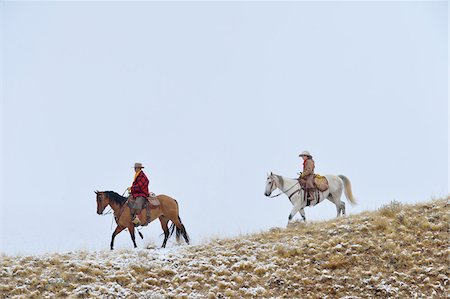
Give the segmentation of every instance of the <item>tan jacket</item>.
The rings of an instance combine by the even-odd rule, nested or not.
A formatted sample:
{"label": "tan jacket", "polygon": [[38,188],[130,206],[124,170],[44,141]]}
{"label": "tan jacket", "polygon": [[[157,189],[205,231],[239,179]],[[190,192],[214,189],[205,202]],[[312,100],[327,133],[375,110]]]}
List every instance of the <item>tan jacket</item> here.
{"label": "tan jacket", "polygon": [[311,175],[314,175],[315,164],[313,159],[310,158],[310,159],[305,160],[303,166],[303,171],[301,175],[301,178],[305,178]]}

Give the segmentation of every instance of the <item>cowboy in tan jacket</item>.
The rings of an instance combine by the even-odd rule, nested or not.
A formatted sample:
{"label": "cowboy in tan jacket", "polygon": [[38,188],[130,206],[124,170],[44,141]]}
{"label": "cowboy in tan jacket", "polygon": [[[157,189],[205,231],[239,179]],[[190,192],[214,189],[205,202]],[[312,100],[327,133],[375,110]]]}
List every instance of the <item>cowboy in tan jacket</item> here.
{"label": "cowboy in tan jacket", "polygon": [[314,174],[315,164],[310,153],[307,151],[305,151],[298,156],[302,157],[304,161],[303,164],[303,171],[299,179],[300,183],[300,184],[311,196],[313,198],[315,188],[314,181]]}

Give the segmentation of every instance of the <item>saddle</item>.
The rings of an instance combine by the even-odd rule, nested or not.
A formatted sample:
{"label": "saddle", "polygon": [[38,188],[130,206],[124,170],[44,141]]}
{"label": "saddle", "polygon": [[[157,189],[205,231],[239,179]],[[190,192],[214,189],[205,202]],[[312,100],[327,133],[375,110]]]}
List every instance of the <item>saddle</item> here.
{"label": "saddle", "polygon": [[326,178],[326,177],[316,174],[314,177],[314,183],[317,189],[322,192],[326,191],[329,188],[327,179]]}
{"label": "saddle", "polygon": [[149,207],[154,209],[159,207],[160,206],[160,202],[156,195],[154,193],[150,193],[150,195],[147,199],[147,200]]}

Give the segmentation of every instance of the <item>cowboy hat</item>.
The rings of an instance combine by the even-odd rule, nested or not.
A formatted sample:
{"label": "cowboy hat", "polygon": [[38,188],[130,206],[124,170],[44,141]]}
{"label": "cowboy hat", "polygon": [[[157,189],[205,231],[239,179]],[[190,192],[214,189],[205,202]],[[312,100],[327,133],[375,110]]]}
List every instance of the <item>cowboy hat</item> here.
{"label": "cowboy hat", "polygon": [[312,156],[309,151],[303,151],[299,156],[299,157],[306,156],[312,157]]}
{"label": "cowboy hat", "polygon": [[134,166],[134,168],[143,168],[145,167],[141,164],[143,163],[135,163]]}

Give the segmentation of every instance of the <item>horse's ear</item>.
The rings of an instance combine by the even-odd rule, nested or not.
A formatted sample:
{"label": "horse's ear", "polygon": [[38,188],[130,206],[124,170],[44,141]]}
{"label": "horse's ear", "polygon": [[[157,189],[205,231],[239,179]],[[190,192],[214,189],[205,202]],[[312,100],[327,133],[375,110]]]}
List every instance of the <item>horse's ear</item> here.
{"label": "horse's ear", "polygon": [[274,175],[272,174],[274,173],[270,172],[270,176]]}
{"label": "horse's ear", "polygon": [[96,194],[100,193],[97,191],[99,190],[95,191],[94,190],[95,194]]}

